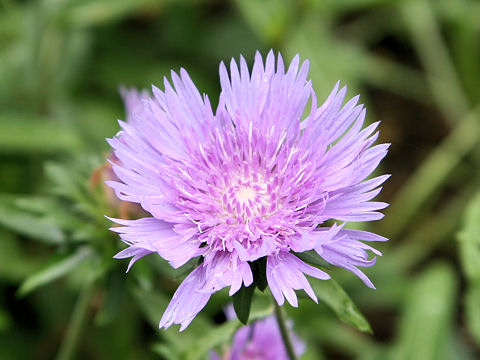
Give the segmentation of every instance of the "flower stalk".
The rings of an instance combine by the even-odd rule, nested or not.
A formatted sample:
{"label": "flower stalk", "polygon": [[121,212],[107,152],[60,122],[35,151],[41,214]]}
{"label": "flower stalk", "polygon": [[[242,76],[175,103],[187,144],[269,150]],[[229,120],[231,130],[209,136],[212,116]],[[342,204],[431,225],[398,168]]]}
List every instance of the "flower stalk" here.
{"label": "flower stalk", "polygon": [[72,359],[76,349],[76,347],[84,326],[91,299],[94,292],[94,282],[87,284],[81,292],[79,296],[72,315],[71,321],[57,355],[56,360],[65,360]]}
{"label": "flower stalk", "polygon": [[281,336],[287,352],[289,360],[296,360],[297,358],[295,354],[293,346],[288,330],[286,322],[285,314],[283,308],[273,299],[275,310],[275,316],[280,330]]}

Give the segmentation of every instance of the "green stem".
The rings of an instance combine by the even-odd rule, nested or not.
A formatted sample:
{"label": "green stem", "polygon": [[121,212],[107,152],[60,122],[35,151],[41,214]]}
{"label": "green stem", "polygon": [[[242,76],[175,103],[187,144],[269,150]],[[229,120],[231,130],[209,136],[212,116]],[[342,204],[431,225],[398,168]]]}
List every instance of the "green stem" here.
{"label": "green stem", "polygon": [[86,315],[93,293],[94,287],[93,282],[85,286],[79,296],[71,317],[70,323],[56,358],[56,360],[67,360],[72,359],[84,324],[86,319]]}
{"label": "green stem", "polygon": [[279,306],[274,298],[273,301],[275,308],[275,314],[280,330],[283,342],[285,346],[288,356],[289,360],[295,360],[297,359],[295,354],[289,333],[288,329],[286,325],[286,321],[284,312],[283,308]]}

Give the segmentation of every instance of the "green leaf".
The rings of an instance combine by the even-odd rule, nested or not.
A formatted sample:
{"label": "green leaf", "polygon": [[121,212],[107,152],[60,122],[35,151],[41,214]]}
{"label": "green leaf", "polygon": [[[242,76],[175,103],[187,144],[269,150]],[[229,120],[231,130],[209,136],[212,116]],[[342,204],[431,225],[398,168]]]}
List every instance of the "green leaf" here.
{"label": "green leaf", "polygon": [[54,224],[38,215],[30,213],[17,207],[15,201],[17,200],[12,195],[0,194],[0,224],[9,229],[26,236],[51,244],[57,244],[62,243],[65,239],[65,237],[61,230]]}
{"label": "green leaf", "polygon": [[431,266],[414,280],[413,285],[404,292],[407,296],[403,315],[398,333],[397,345],[389,358],[393,360],[409,359],[414,360],[445,360],[450,359],[447,355],[447,346],[451,332],[456,330],[451,328],[455,308],[456,282],[454,271],[448,264],[440,263]]}
{"label": "green leaf", "polygon": [[[162,337],[168,344],[174,354],[184,354],[187,350],[185,344],[195,344],[199,337],[198,334],[209,334],[213,329],[210,322],[205,319],[204,315],[201,313],[196,316],[194,320],[185,331],[179,333],[178,330],[172,327],[165,331],[162,331]],[[162,293],[151,290],[144,290],[135,286],[131,291],[136,301],[144,315],[153,328],[157,329],[160,320],[168,304],[171,299]],[[165,350],[155,346],[155,351],[160,352]],[[174,358],[181,359],[185,357],[179,355]]]}
{"label": "green leaf", "polygon": [[97,198],[89,185],[89,180],[95,168],[102,164],[102,159],[95,157],[77,157],[75,161],[67,164],[48,162],[45,166],[45,174],[52,184],[51,187],[53,194],[67,199],[76,203],[72,207],[85,215],[98,219],[102,218],[105,210],[101,205],[102,201],[100,193]]}
{"label": "green leaf", "polygon": [[74,253],[60,259],[50,264],[38,272],[27,278],[21,285],[18,291],[18,296],[24,296],[32,291],[61,277],[67,274],[75,269],[89,257],[90,257],[92,253],[91,249],[86,247],[79,249]]}
{"label": "green leaf", "polygon": [[2,228],[0,228],[0,280],[7,280],[13,283],[19,283],[28,276],[42,267],[42,258],[40,257],[33,256],[25,251],[20,241],[18,241],[16,237]]}
{"label": "green leaf", "polygon": [[125,292],[125,286],[126,282],[124,276],[124,272],[116,270],[112,272],[109,277],[104,301],[103,305],[101,309],[97,314],[95,321],[98,325],[106,325],[110,323],[114,320],[118,313],[121,307],[122,302],[124,298]]}
{"label": "green leaf", "polygon": [[470,331],[478,345],[480,345],[480,289],[480,284],[477,283],[469,285],[469,286],[465,295],[466,316],[467,322],[468,327]]}
{"label": "green leaf", "polygon": [[8,114],[0,114],[0,152],[41,152],[45,153],[57,151],[73,150],[79,148],[80,144],[80,140],[73,129],[69,129],[61,124],[53,122],[45,118],[40,118],[34,115],[18,113],[12,113]]}
{"label": "green leaf", "polygon": [[234,309],[238,318],[245,326],[248,322],[250,311],[252,298],[255,288],[255,284],[252,284],[248,287],[242,286],[232,297]]}
{"label": "green leaf", "polygon": [[468,283],[465,299],[467,324],[478,345],[480,342],[480,260],[480,193],[478,193],[471,202],[466,212],[464,225],[459,235],[460,258],[463,270],[466,275]]}
{"label": "green leaf", "polygon": [[317,266],[321,266],[321,267],[329,269],[331,267],[329,263],[324,260],[315,250],[309,250],[311,251],[307,251],[300,253],[298,253],[294,252],[294,256],[295,255],[302,260],[312,265]]}
{"label": "green leaf", "polygon": [[458,237],[459,238],[460,252],[463,269],[469,281],[474,282],[480,282],[480,235],[480,192],[473,199],[468,207],[466,212],[464,225]]}
{"label": "green leaf", "polygon": [[260,320],[274,313],[274,306],[272,302],[272,298],[270,293],[264,292],[257,292],[253,298],[252,297],[249,319],[250,323],[255,321]]}
{"label": "green leaf", "polygon": [[[95,225],[90,222],[85,222],[85,217],[81,217],[76,213],[72,211],[67,211],[71,209],[57,198],[50,196],[23,196],[15,198],[14,203],[18,208],[18,209],[36,216],[42,221],[63,230],[75,233],[78,232],[83,232]],[[73,240],[73,237],[68,240]]]}
{"label": "green leaf", "polygon": [[[85,195],[82,192],[84,187],[79,178],[72,168],[63,164],[51,162],[47,162],[45,166],[45,172],[47,177],[52,183],[55,187],[54,190],[56,194],[62,195],[76,199],[80,199]],[[89,178],[86,176],[85,180]]]}
{"label": "green leaf", "polygon": [[312,287],[319,300],[325,303],[329,308],[335,312],[339,319],[355,327],[360,331],[372,333],[372,330],[368,322],[351,299],[339,284],[334,279],[326,280],[320,280],[312,279],[311,281]]}
{"label": "green leaf", "polygon": [[156,353],[162,357],[163,359],[170,360],[176,360],[180,358],[180,355],[174,346],[168,345],[164,343],[157,343],[152,346],[152,351]]}
{"label": "green leaf", "polygon": [[268,42],[274,43],[280,40],[287,29],[288,25],[295,13],[295,2],[290,0],[267,0],[263,1],[247,0],[237,0],[235,2],[247,22],[257,34],[259,36]]}
{"label": "green leaf", "polygon": [[262,292],[267,288],[268,284],[266,276],[266,257],[264,257],[257,260],[250,264],[253,275],[255,285]]}
{"label": "green leaf", "polygon": [[168,304],[169,300],[165,295],[157,292],[151,291],[145,291],[139,288],[135,288],[131,291],[136,301],[143,313],[146,318],[153,328],[157,328],[162,315]]}
{"label": "green leaf", "polygon": [[148,0],[88,0],[87,1],[73,2],[75,4],[68,9],[67,8],[64,21],[74,24],[76,26],[89,26],[108,23],[126,16],[131,16],[132,13],[146,11],[153,12],[158,8],[163,8],[168,1]]}

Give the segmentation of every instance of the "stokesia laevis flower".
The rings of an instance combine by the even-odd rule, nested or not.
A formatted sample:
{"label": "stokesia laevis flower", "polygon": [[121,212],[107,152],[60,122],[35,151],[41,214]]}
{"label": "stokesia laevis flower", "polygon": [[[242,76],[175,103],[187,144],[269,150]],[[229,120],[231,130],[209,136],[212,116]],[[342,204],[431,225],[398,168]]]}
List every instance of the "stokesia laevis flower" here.
{"label": "stokesia laevis flower", "polygon": [[[128,89],[122,86],[119,90],[122,96],[125,108],[126,116],[127,114],[126,121],[131,125],[135,125],[136,113],[143,110],[143,105],[142,100],[150,98],[147,91],[138,91],[135,89]],[[114,194],[113,190],[107,187],[104,191],[105,200],[110,209],[116,209],[121,218],[127,218],[130,216],[145,216],[145,213],[141,207],[137,204],[133,204],[119,200]],[[108,181],[117,181],[119,180],[112,168],[112,164],[120,164],[120,162],[113,151],[109,155],[105,164],[103,164],[95,169],[91,177],[91,186],[95,187],[101,179],[108,183]],[[118,139],[122,139],[120,135]]]}
{"label": "stokesia laevis flower", "polygon": [[[207,95],[201,96],[185,70],[171,73],[172,85],[165,78],[163,91],[154,86],[152,98],[142,100],[142,106],[134,106],[128,123],[120,122],[122,131],[109,141],[119,162],[112,164],[119,181],[108,182],[121,200],[138,203],[152,216],[135,220],[111,219],[122,226],[113,228],[129,247],[117,254],[116,258],[132,257],[130,265],[145,255],[156,252],[177,269],[194,257],[201,257],[202,263],[187,276],[175,293],[160,322],[160,327],[167,328],[173,324],[181,324],[182,331],[206,304],[213,293],[225,287],[230,287],[230,296],[254,281],[251,265],[260,261],[266,264],[266,280],[278,304],[283,305],[285,297],[292,306],[297,306],[296,290],[303,289],[313,300],[318,301],[304,274],[321,279],[330,279],[325,272],[304,262],[294,254],[313,250],[329,263],[351,270],[371,288],[373,283],[357,268],[374,265],[375,259],[369,259],[368,250],[381,254],[361,241],[385,241],[383,237],[369,232],[345,229],[345,223],[380,219],[383,215],[376,211],[388,206],[382,202],[371,201],[380,191],[379,187],[389,176],[379,176],[365,181],[387,152],[388,144],[373,145],[378,135],[375,123],[363,129],[365,110],[355,97],[342,106],[346,91],[337,84],[325,102],[319,108],[311,83],[307,80],[308,60],[300,66],[297,54],[286,70],[281,56],[270,52],[264,61],[257,52],[251,74],[245,60],[241,57],[239,65],[232,59],[229,73],[223,62],[220,66],[221,93],[218,107],[214,114]],[[321,225],[332,219],[339,222],[331,226]],[[310,100],[309,114],[301,121]]]}
{"label": "stokesia laevis flower", "polygon": [[[278,324],[274,316],[270,315],[263,319],[254,322],[246,326],[242,326],[234,335],[231,349],[222,358],[214,352],[210,353],[211,360],[242,360],[246,359],[253,360],[288,360],[289,358],[281,334]],[[291,339],[293,350],[297,356],[301,356],[305,350],[305,345],[296,335],[292,330],[292,323],[288,322],[289,335]]]}

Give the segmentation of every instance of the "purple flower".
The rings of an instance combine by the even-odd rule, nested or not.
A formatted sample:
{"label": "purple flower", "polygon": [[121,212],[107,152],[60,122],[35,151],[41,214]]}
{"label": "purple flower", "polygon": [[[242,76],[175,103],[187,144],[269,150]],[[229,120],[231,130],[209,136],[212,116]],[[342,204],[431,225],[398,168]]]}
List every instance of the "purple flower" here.
{"label": "purple flower", "polygon": [[[126,121],[131,125],[135,126],[136,113],[143,111],[143,105],[142,100],[150,98],[148,92],[144,90],[140,92],[135,89],[128,89],[122,86],[119,90],[124,102],[125,110],[127,116]],[[133,204],[119,200],[114,194],[112,189],[109,188],[104,191],[106,202],[111,209],[116,209],[121,218],[127,218],[130,216],[141,217],[146,215],[142,208],[137,204]],[[102,178],[107,181],[119,181],[119,180],[112,168],[112,164],[117,164],[121,166],[120,160],[116,157],[115,153],[111,153],[108,157],[107,162],[96,169],[92,175],[92,184],[95,185],[95,182]],[[121,140],[121,134],[117,137]]]}
{"label": "purple flower", "polygon": [[[241,327],[234,335],[232,346],[230,350],[223,358],[230,360],[242,360],[246,359],[253,360],[287,360],[289,359],[280,331],[278,324],[274,316],[271,315],[263,319],[255,322],[249,325]],[[293,324],[289,321],[290,336],[295,354],[300,357],[305,351],[305,345],[291,330]],[[211,360],[221,360],[217,353],[211,352]]]}
{"label": "purple flower", "polygon": [[139,91],[135,89],[129,89],[123,86],[119,90],[123,100],[127,117],[126,118],[127,123],[134,126],[137,125],[136,120],[140,114],[142,114],[144,109],[143,100],[148,100],[150,96],[149,95],[148,91],[145,90]]}
{"label": "purple flower", "polygon": [[[292,253],[313,250],[333,265],[343,267],[355,273],[369,286],[374,286],[357,267],[373,266],[375,259],[369,259],[368,250],[381,254],[360,241],[383,241],[388,239],[365,231],[343,229],[345,223],[381,219],[383,215],[376,211],[388,206],[382,202],[369,201],[381,191],[379,187],[389,176],[381,176],[365,181],[386,154],[388,144],[372,146],[378,135],[375,123],[363,129],[365,110],[362,105],[357,105],[358,96],[343,104],[346,90],[337,84],[323,105],[317,108],[317,99],[307,75],[309,66],[306,60],[299,68],[299,56],[295,57],[286,71],[282,58],[270,52],[264,62],[257,52],[251,73],[242,57],[239,65],[232,59],[229,73],[223,62],[220,66],[221,93],[217,111],[213,111],[207,95],[201,96],[185,70],[171,73],[173,87],[165,78],[163,91],[155,87],[151,98],[141,100],[142,106],[130,106],[129,122],[120,122],[123,131],[109,141],[119,161],[112,166],[119,180],[108,183],[121,200],[138,203],[152,216],[136,220],[111,219],[122,226],[113,228],[129,247],[117,254],[116,258],[132,257],[130,265],[145,255],[156,252],[177,269],[192,258],[201,256],[203,261],[180,285],[161,320],[160,327],[167,328],[173,324],[181,324],[182,331],[206,304],[213,293],[225,287],[230,287],[229,295],[254,282],[251,263],[266,257],[266,278],[276,301],[282,306],[285,298],[292,306],[297,306],[296,290],[303,289],[316,302],[316,297],[304,274],[324,280],[330,276],[319,269],[305,263]],[[325,221],[334,219],[340,224],[326,227]],[[311,104],[308,115],[301,121],[309,100]]]}

